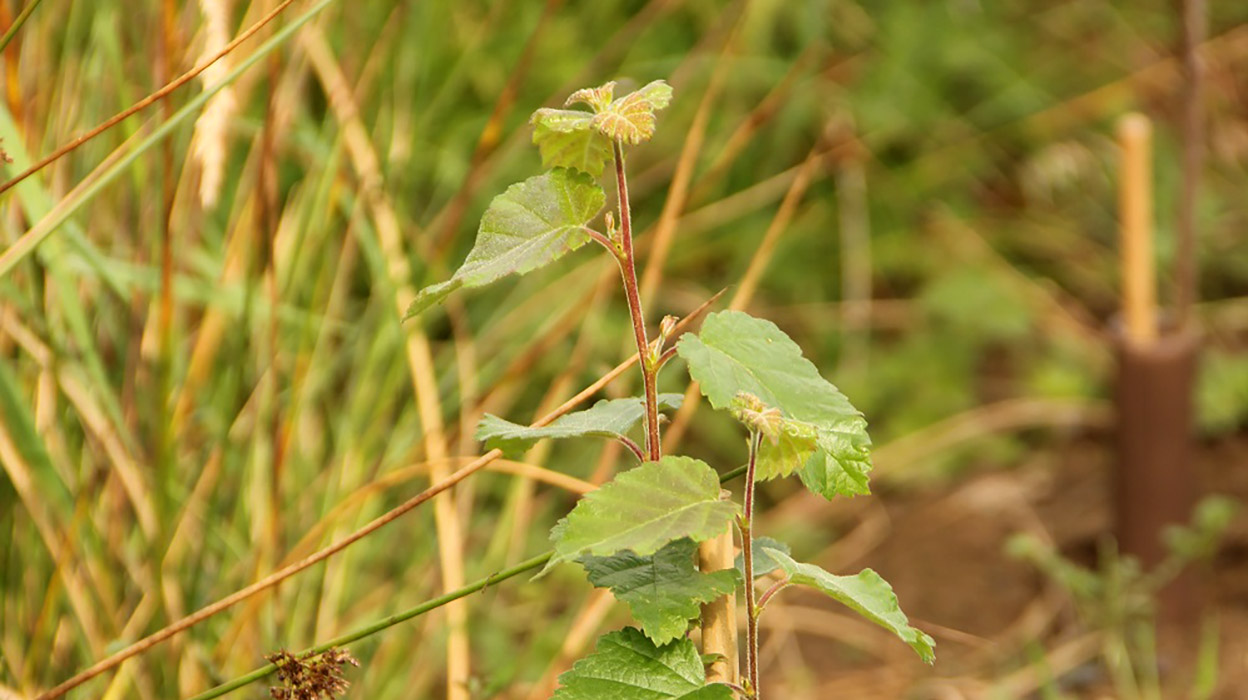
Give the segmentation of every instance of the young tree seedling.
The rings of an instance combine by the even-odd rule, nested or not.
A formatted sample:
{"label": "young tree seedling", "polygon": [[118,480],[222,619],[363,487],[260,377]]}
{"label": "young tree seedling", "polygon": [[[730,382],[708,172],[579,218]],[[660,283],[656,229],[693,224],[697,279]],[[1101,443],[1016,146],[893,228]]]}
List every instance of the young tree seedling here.
{"label": "young tree seedling", "polygon": [[[888,583],[870,568],[852,576],[839,576],[791,558],[788,547],[756,536],[754,490],[757,482],[796,475],[808,489],[826,498],[869,494],[870,444],[864,417],[775,324],[735,310],[709,314],[698,334],[686,333],[671,347],[672,321],[665,318],[654,341],[649,340],[637,279],[625,149],[652,138],[657,112],[669,104],[673,90],[661,79],[617,98],[614,82],[572,93],[562,109],[540,109],[532,115],[533,138],[548,171],[511,186],[488,205],[468,259],[448,281],[422,289],[406,315],[414,317],[460,288],[479,287],[544,266],[592,241],[606,249],[619,265],[642,377],[643,397],[605,401],[541,428],[524,427],[487,414],[479,424],[477,436],[487,447],[518,455],[544,438],[603,437],[622,441],[642,463],[585,496],[551,531],[554,550],[541,573],[563,563],[579,563],[593,586],[607,588],[630,609],[638,625],[601,636],[594,652],[561,676],[555,700],[582,700],[624,696],[628,690],[650,697],[706,700],[762,697],[758,653],[758,620],[776,594],[792,584],[819,590],[896,635],[929,664],[933,661],[934,640],[910,625]],[[657,394],[659,370],[678,355],[712,407],[736,418],[748,435],[743,503],[722,498],[719,473],[701,460],[662,453],[659,410],[679,407],[680,396]],[[744,585],[747,618],[746,673],[741,685],[706,680],[702,657],[686,635],[701,605],[734,591]],[[699,572],[695,563],[696,546],[725,532],[735,521],[741,534],[741,568]],[[617,210],[605,212],[602,231],[592,227],[607,200],[597,180],[612,165]],[[783,574],[762,596],[755,596],[754,579],[778,571]],[[645,424],[644,445],[635,444],[626,433],[640,422]]]}

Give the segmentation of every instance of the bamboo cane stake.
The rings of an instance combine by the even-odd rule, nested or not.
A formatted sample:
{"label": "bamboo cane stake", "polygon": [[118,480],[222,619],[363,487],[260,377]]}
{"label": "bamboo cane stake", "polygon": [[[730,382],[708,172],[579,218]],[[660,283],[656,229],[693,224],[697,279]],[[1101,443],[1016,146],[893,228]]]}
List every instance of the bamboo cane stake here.
{"label": "bamboo cane stake", "polygon": [[1130,113],[1118,122],[1117,135],[1122,150],[1119,195],[1120,232],[1120,247],[1122,267],[1122,307],[1126,337],[1130,343],[1140,346],[1150,346],[1157,338],[1156,286],[1152,215],[1151,150],[1151,123],[1143,114]]}
{"label": "bamboo cane stake", "polygon": [[[739,683],[739,667],[735,595],[730,593],[702,606],[701,631],[703,654],[716,654],[721,657],[707,667],[707,683],[720,682]],[[732,532],[730,527],[716,538],[704,542],[699,549],[699,569],[706,572],[728,569],[734,567],[734,553]],[[748,594],[752,590],[748,582],[745,589]]]}

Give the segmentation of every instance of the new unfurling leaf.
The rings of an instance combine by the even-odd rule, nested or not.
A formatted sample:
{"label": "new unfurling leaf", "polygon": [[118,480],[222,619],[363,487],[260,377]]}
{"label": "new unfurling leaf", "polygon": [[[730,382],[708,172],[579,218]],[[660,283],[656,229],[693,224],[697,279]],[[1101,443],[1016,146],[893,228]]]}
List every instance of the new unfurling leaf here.
{"label": "new unfurling leaf", "polygon": [[[563,109],[538,109],[530,119],[534,128],[533,141],[539,148],[544,166],[574,168],[598,177],[613,154],[612,141],[635,144],[651,139],[655,128],[655,112],[666,107],[670,102],[672,90],[663,80],[657,80],[617,99],[613,99],[615,83],[610,82],[598,87],[578,90],[569,97]],[[592,112],[566,108],[577,104],[589,105]]]}
{"label": "new unfurling leaf", "polygon": [[608,137],[592,127],[593,114],[578,110],[556,109],[540,109],[533,114],[531,121],[534,129],[533,142],[539,149],[544,167],[564,167],[576,169],[597,177],[601,175],[605,165],[612,158],[612,145]]}
{"label": "new unfurling leaf", "polygon": [[658,79],[633,92],[612,101],[594,115],[592,123],[595,128],[613,140],[635,144],[649,140],[653,135],[655,128],[655,112],[666,107],[670,102],[673,89],[665,82]]}

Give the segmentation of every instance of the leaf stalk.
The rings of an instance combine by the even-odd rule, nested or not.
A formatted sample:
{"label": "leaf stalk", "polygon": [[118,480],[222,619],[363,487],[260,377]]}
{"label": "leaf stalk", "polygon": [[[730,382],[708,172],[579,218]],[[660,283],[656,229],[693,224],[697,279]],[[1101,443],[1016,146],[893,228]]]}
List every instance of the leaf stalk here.
{"label": "leaf stalk", "polygon": [[623,435],[619,435],[616,439],[628,449],[642,462],[646,462],[646,455],[641,448],[631,439]]}
{"label": "leaf stalk", "polygon": [[602,233],[585,226],[582,230],[593,240],[601,245],[618,258],[619,256],[619,250],[611,239]]}
{"label": "leaf stalk", "polygon": [[766,591],[759,597],[757,604],[757,615],[761,616],[763,611],[772,598],[785,588],[792,584],[791,580],[788,576],[776,582]]}

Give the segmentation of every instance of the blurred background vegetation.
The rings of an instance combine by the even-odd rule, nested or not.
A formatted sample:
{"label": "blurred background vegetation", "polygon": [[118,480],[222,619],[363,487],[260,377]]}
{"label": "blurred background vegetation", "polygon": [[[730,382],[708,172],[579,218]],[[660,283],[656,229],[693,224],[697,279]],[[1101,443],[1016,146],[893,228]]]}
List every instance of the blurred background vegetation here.
{"label": "blurred background vegetation", "polygon": [[[1155,119],[1159,267],[1167,296],[1179,178],[1180,34],[1176,5],[1162,0],[912,0],[428,2],[334,2],[236,77],[230,72],[316,3],[297,1],[203,78],[233,81],[200,109],[198,79],[0,196],[0,238],[8,249],[33,230],[49,235],[0,279],[0,697],[32,695],[126,644],[343,535],[421,490],[453,457],[477,455],[472,426],[484,411],[525,422],[590,383],[631,351],[628,319],[610,259],[583,250],[540,273],[454,298],[446,309],[401,327],[395,294],[445,278],[471,247],[478,217],[492,196],[541,167],[526,118],[583,85],[666,78],[676,90],[653,141],[629,154],[649,321],[688,312],[722,288],[789,332],[868,417],[877,447],[876,497],[815,506],[780,483],[764,490],[776,528],[799,549],[841,566],[873,565],[895,583],[904,608],[942,644],[935,670],[920,668],[864,631],[795,611],[767,633],[764,659],[782,697],[1015,697],[1075,626],[1067,601],[1000,551],[1007,532],[1032,527],[1075,553],[1106,529],[1105,450],[1111,356],[1101,330],[1118,305],[1115,119],[1133,109]],[[178,76],[279,5],[276,0],[139,2],[42,0],[4,50],[0,128],[4,180]],[[190,695],[253,668],[277,648],[301,649],[441,592],[434,509],[421,508],[322,564],[160,646],[70,696],[161,698]],[[1203,474],[1221,488],[1248,494],[1248,207],[1248,3],[1213,2],[1207,45],[1208,154],[1199,204],[1201,321],[1207,341],[1198,398]],[[514,580],[469,599],[473,697],[546,698],[556,674],[624,616],[568,573],[540,585]],[[526,476],[487,471],[465,482],[453,496],[468,581],[545,550],[548,529],[576,494]],[[438,613],[354,644],[353,698],[437,697],[444,694],[445,617]],[[745,448],[727,420],[704,411],[672,425],[670,444],[727,470],[741,463]],[[598,483],[632,458],[606,445],[539,446],[525,461]],[[1223,620],[1243,619],[1248,587],[1219,589]],[[427,339],[433,365],[426,377],[413,376],[412,335]],[[0,26],[7,27],[32,0],[0,0]],[[1224,647],[1227,664],[1243,666],[1244,642]],[[668,371],[663,390],[683,391],[684,372]],[[638,382],[626,375],[606,395],[629,395]]]}

